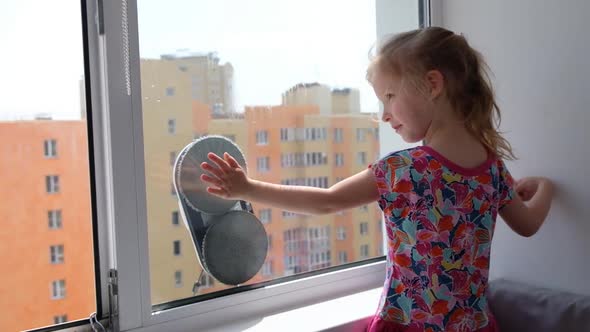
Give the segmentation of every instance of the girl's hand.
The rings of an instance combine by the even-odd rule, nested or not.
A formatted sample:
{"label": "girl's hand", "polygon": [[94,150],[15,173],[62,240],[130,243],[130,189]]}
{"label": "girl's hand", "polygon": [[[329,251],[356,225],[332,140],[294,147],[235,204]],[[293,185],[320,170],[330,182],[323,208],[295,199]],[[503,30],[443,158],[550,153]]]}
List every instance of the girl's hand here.
{"label": "girl's hand", "polygon": [[519,180],[515,182],[515,188],[516,192],[522,200],[526,202],[529,201],[536,195],[539,188],[542,183],[548,187],[552,187],[552,184],[550,180],[545,178],[539,177],[526,177]]}
{"label": "girl's hand", "polygon": [[227,153],[224,153],[223,159],[212,152],[207,155],[213,164],[204,161],[201,165],[201,168],[209,173],[201,175],[200,180],[211,186],[207,187],[207,192],[219,197],[227,199],[246,199],[246,195],[250,190],[251,182],[244,171],[235,159]]}

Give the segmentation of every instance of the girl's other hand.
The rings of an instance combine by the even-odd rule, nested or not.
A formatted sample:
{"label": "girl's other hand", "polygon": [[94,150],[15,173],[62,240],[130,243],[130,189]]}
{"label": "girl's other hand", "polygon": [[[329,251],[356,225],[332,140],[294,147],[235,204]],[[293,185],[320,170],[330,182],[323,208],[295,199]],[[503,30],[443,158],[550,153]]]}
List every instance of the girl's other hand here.
{"label": "girl's other hand", "polygon": [[542,184],[548,187],[552,187],[552,183],[549,179],[541,177],[526,177],[519,180],[515,182],[515,190],[521,199],[526,202],[531,200],[537,193],[539,188]]}
{"label": "girl's other hand", "polygon": [[202,169],[209,173],[201,175],[200,180],[209,185],[207,192],[219,197],[227,199],[247,199],[247,193],[250,191],[251,183],[245,172],[235,159],[226,152],[222,158],[213,153],[207,154],[211,162],[204,162],[200,165]]}

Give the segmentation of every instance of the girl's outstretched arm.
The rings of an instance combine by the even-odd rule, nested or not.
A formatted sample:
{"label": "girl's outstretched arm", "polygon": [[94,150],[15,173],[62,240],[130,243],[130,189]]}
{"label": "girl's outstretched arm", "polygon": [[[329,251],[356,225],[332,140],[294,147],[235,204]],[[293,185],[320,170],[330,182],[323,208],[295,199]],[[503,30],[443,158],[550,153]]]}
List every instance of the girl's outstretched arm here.
{"label": "girl's outstretched arm", "polygon": [[540,177],[528,177],[517,181],[515,188],[517,195],[511,202],[499,211],[502,218],[514,231],[520,235],[527,237],[534,235],[539,229],[544,221],[548,213],[550,208],[554,190],[552,182],[549,179]]}
{"label": "girl's outstretched arm", "polygon": [[293,212],[305,214],[328,214],[370,203],[379,199],[379,194],[374,176],[370,169],[362,171],[334,185],[328,189],[304,186],[279,185],[250,179],[232,156],[225,154],[222,158],[210,152],[208,156],[212,163],[203,162],[201,168],[209,173],[201,176],[201,180],[209,185],[207,191],[212,194],[226,199],[240,199],[253,202],[261,203]]}

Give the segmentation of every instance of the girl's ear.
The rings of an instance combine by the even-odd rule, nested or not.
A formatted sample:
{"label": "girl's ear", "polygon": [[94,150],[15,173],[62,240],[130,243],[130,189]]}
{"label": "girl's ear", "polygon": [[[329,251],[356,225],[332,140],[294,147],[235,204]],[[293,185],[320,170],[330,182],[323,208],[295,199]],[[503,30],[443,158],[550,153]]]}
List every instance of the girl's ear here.
{"label": "girl's ear", "polygon": [[429,99],[433,100],[440,96],[443,92],[444,88],[444,78],[441,72],[437,70],[431,70],[426,73],[426,82],[428,89]]}

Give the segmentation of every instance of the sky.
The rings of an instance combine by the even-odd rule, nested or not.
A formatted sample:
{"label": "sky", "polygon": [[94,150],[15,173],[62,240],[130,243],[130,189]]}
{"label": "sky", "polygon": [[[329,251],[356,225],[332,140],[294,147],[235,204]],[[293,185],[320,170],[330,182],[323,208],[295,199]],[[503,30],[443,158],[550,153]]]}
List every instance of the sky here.
{"label": "sky", "polygon": [[[280,105],[282,92],[298,83],[316,81],[336,88],[351,87],[360,89],[362,111],[374,111],[378,109],[378,102],[364,78],[369,52],[375,41],[376,35],[374,1],[358,0],[337,1],[333,0],[215,0],[138,0],[140,58],[158,58],[163,54],[182,54],[186,51],[200,53],[216,52],[222,63],[230,62],[234,68],[234,81],[237,109],[242,109],[244,105]],[[83,74],[83,57],[79,0],[48,1],[44,0],[21,0],[4,3],[0,15],[0,44],[3,50],[0,54],[0,120],[27,119],[38,113],[50,113],[56,119],[74,119],[79,117],[79,81]]]}

